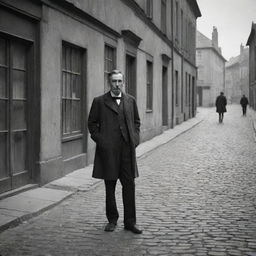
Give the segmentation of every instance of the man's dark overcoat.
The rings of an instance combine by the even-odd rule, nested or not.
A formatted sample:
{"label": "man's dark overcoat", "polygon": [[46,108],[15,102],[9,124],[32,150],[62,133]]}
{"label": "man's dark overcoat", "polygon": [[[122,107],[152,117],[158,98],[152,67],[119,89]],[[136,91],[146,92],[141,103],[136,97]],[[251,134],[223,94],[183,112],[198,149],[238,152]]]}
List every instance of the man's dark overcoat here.
{"label": "man's dark overcoat", "polygon": [[227,102],[226,97],[223,95],[219,95],[216,100],[216,104],[215,102],[216,108],[216,112],[221,113],[227,112],[226,108]]}
{"label": "man's dark overcoat", "polygon": [[247,97],[242,97],[240,101],[240,103],[242,107],[246,107],[249,103]]}
{"label": "man's dark overcoat", "polygon": [[[92,138],[96,143],[96,148],[93,171],[93,177],[96,178],[110,180],[115,180],[119,178],[120,164],[120,151],[121,147],[119,119],[118,118],[118,105],[112,98],[110,92],[109,92],[101,96],[94,98],[88,118],[88,127]],[[139,143],[140,121],[136,102],[134,98],[130,95],[122,93],[122,98],[124,109],[124,113],[127,125],[130,141],[132,173],[134,178],[138,176],[138,172],[136,160],[135,148]]]}

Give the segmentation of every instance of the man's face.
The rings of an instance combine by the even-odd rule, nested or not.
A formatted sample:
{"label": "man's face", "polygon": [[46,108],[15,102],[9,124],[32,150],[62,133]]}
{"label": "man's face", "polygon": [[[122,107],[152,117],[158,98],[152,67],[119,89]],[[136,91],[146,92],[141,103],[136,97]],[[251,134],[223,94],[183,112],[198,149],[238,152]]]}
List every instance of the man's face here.
{"label": "man's face", "polygon": [[110,85],[112,93],[117,96],[118,95],[119,95],[123,88],[123,75],[121,74],[113,74],[110,79]]}

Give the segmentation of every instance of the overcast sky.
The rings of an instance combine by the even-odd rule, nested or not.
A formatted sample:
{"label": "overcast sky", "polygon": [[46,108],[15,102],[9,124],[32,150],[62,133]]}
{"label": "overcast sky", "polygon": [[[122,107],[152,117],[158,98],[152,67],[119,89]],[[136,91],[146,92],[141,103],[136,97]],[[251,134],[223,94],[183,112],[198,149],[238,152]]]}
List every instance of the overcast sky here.
{"label": "overcast sky", "polygon": [[217,26],[219,41],[219,45],[222,49],[222,54],[228,61],[230,57],[238,56],[240,53],[240,45],[241,43],[245,46],[251,30],[252,21],[256,22],[256,0],[197,0],[202,16],[197,19],[197,29],[211,40],[212,34],[212,30],[213,26]]}

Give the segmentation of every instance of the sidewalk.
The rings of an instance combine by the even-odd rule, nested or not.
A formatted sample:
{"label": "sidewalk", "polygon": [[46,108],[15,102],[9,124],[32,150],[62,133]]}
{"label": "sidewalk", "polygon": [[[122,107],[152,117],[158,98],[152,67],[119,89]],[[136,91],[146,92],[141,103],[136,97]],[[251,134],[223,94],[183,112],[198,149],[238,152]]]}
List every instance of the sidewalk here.
{"label": "sidewalk", "polygon": [[254,139],[256,143],[256,110],[255,112],[252,108],[248,108],[247,113],[247,114],[251,120],[254,131]]}
{"label": "sidewalk", "polygon": [[[82,169],[77,170],[59,179],[55,180],[44,186],[35,188],[0,200],[0,232],[10,227],[13,227],[26,220],[34,216],[36,216],[56,205],[78,191],[88,191],[102,181],[91,177],[93,165],[90,165]],[[140,144],[136,150],[136,154],[138,158],[143,156],[152,150],[164,144],[198,124],[202,121],[209,111],[210,109],[198,108],[196,117],[188,120],[179,125],[176,126],[172,129],[167,130],[162,134],[150,140]],[[250,117],[254,116],[256,121],[256,114],[250,112]]]}

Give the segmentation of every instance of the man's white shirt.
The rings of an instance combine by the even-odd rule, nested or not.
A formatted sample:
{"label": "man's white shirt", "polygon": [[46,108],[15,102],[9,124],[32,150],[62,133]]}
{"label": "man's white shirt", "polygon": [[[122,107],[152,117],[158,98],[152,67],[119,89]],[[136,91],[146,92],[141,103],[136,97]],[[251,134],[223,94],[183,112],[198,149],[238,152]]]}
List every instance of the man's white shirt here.
{"label": "man's white shirt", "polygon": [[[112,97],[120,97],[121,99],[122,93],[118,94],[120,95],[115,95],[110,91]],[[117,104],[119,105],[121,101],[120,99],[116,99]]]}

